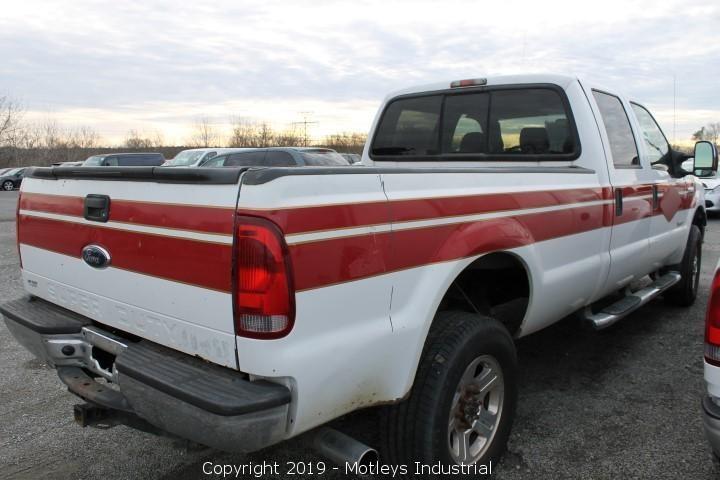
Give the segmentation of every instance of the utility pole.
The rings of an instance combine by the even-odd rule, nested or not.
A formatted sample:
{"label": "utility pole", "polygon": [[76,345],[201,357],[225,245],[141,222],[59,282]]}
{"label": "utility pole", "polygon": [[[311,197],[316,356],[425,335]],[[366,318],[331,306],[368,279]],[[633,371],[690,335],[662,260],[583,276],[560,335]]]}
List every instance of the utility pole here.
{"label": "utility pole", "polygon": [[303,132],[304,137],[303,140],[304,146],[308,146],[309,142],[308,131],[308,125],[317,124],[320,122],[314,121],[310,121],[309,119],[313,112],[309,111],[302,112],[298,112],[303,116],[303,121],[297,122],[292,122],[293,126],[299,125],[303,125]]}
{"label": "utility pole", "polygon": [[676,76],[677,75],[673,74],[673,144],[677,144],[676,137],[676,83]]}

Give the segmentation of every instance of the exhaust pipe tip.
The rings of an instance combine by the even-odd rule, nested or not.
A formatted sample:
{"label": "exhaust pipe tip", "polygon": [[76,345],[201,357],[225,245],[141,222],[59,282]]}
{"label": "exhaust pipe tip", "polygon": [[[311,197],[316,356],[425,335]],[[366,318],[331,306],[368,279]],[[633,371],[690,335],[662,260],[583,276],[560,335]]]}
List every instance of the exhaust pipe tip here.
{"label": "exhaust pipe tip", "polygon": [[328,427],[324,427],[317,430],[314,435],[313,441],[313,445],[316,451],[333,462],[339,465],[349,464],[368,465],[379,463],[379,455],[376,450],[343,433]]}

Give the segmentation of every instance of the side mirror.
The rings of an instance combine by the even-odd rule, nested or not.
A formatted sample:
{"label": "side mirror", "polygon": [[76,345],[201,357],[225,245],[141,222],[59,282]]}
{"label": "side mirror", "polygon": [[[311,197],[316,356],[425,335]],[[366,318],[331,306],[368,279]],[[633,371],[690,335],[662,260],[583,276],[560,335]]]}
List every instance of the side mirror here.
{"label": "side mirror", "polygon": [[712,172],[717,171],[718,161],[717,152],[714,144],[708,141],[700,141],[695,144],[694,153],[693,169],[696,176],[698,171],[705,172]]}

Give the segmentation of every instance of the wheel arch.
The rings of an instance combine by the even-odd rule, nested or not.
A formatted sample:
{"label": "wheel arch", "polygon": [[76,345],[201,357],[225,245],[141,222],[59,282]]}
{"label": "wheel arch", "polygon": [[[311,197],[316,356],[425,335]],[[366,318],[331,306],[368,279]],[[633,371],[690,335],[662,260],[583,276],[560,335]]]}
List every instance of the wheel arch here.
{"label": "wheel arch", "polygon": [[513,251],[501,250],[485,254],[477,258],[463,268],[448,285],[435,313],[436,318],[439,311],[462,310],[478,313],[495,318],[501,322],[514,337],[518,334],[523,324],[531,301],[533,286],[531,270],[523,257]]}
{"label": "wheel arch", "polygon": [[703,206],[698,206],[694,213],[692,223],[693,225],[697,225],[700,228],[701,234],[704,238],[705,228],[707,225],[707,213]]}

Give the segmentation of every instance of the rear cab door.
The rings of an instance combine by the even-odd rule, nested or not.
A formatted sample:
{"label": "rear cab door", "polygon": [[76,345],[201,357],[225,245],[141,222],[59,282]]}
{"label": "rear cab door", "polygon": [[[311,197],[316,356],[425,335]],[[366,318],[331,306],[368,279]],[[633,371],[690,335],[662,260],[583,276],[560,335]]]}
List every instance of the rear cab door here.
{"label": "rear cab door", "polygon": [[605,150],[611,194],[614,201],[613,207],[610,211],[612,228],[610,246],[610,267],[604,290],[607,293],[624,287],[634,280],[643,276],[650,272],[651,259],[649,251],[653,209],[653,183],[655,176],[647,160],[640,156],[636,134],[631,121],[630,104],[621,96],[608,90],[585,84],[584,86],[597,120],[600,134]]}

